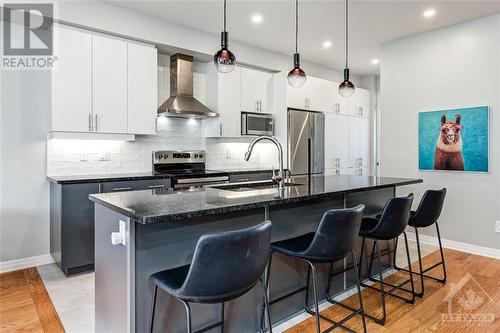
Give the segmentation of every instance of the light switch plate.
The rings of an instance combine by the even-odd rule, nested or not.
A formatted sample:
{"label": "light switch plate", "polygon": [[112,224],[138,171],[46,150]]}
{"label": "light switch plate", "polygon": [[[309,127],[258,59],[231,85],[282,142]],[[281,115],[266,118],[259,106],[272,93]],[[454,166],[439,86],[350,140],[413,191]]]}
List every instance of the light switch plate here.
{"label": "light switch plate", "polygon": [[100,154],[99,161],[110,161],[110,154],[109,152],[105,152]]}
{"label": "light switch plate", "polygon": [[495,230],[495,232],[500,233],[500,221],[496,221]]}
{"label": "light switch plate", "polygon": [[86,153],[81,153],[80,156],[80,161],[86,161],[84,162],[88,161],[88,158]]}

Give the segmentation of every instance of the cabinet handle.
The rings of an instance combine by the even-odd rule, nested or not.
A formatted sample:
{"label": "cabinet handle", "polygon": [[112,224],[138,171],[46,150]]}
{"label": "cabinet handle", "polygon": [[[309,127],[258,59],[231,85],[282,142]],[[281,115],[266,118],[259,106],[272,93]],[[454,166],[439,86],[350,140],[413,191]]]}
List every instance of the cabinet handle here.
{"label": "cabinet handle", "polygon": [[93,114],[89,113],[88,122],[88,124],[89,132],[93,131],[92,130],[92,115]]}
{"label": "cabinet handle", "polygon": [[249,178],[246,178],[242,179],[238,179],[238,181],[242,182],[249,181]]}
{"label": "cabinet handle", "polygon": [[223,124],[221,124],[223,123],[219,124],[219,128],[220,136],[223,136]]}
{"label": "cabinet handle", "polygon": [[122,187],[118,188],[113,188],[113,191],[125,191],[132,190],[132,187]]}
{"label": "cabinet handle", "polygon": [[149,186],[150,189],[163,188],[167,186],[163,184],[159,184],[161,185],[153,185]]}
{"label": "cabinet handle", "polygon": [[98,129],[98,114],[95,114],[95,125],[94,123],[95,127],[95,130],[97,133]]}

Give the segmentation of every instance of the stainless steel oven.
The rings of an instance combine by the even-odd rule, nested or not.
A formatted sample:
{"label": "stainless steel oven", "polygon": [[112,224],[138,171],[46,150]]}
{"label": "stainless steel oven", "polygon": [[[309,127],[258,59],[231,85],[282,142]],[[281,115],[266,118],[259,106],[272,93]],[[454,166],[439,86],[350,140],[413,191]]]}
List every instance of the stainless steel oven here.
{"label": "stainless steel oven", "polygon": [[272,114],[261,113],[247,112],[241,112],[241,135],[265,135],[272,136],[274,133],[273,119]]}

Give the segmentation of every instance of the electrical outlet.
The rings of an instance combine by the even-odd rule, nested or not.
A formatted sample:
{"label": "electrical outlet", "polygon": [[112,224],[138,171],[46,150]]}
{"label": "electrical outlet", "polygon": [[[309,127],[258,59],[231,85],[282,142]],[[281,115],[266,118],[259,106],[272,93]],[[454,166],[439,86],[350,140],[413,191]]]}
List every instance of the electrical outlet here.
{"label": "electrical outlet", "polygon": [[110,161],[110,152],[105,152],[100,154],[99,161]]}
{"label": "electrical outlet", "polygon": [[84,162],[88,161],[88,158],[86,153],[81,153],[80,156],[80,161],[86,161]]}
{"label": "electrical outlet", "polygon": [[495,232],[500,233],[500,221],[496,221],[495,230]]}

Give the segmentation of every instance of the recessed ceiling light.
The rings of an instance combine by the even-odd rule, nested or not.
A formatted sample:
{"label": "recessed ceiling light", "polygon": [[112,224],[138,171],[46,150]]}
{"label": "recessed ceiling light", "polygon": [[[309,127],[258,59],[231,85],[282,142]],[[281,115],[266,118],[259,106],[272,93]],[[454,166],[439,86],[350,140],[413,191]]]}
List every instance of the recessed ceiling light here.
{"label": "recessed ceiling light", "polygon": [[254,24],[258,24],[262,22],[263,20],[263,19],[262,15],[258,14],[254,14],[251,18],[251,19]]}
{"label": "recessed ceiling light", "polygon": [[435,9],[429,8],[431,9],[428,9],[423,12],[423,16],[427,18],[435,17],[436,13]]}
{"label": "recessed ceiling light", "polygon": [[323,48],[327,49],[331,47],[332,46],[332,42],[328,40],[324,41],[322,44]]}
{"label": "recessed ceiling light", "polygon": [[379,60],[377,59],[372,59],[371,62],[373,65],[379,64]]}

